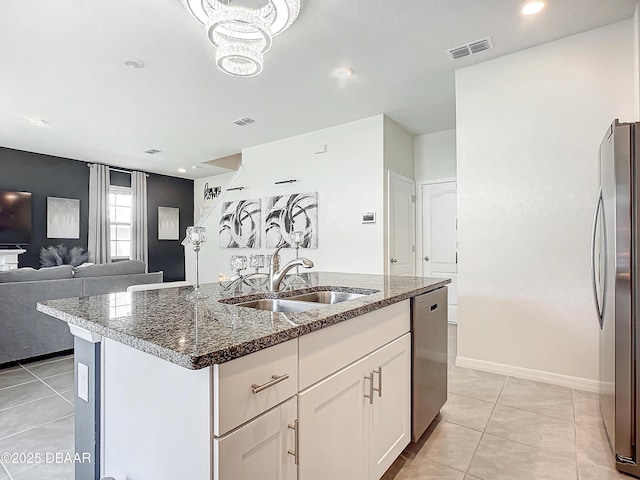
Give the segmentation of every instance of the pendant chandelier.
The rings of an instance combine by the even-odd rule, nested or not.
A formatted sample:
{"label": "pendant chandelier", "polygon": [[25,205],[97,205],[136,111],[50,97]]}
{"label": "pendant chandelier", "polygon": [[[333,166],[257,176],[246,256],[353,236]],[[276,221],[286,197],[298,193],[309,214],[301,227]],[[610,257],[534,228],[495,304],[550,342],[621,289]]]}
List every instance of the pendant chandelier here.
{"label": "pendant chandelier", "polygon": [[210,43],[216,48],[216,63],[224,73],[238,77],[252,77],[260,74],[263,68],[264,56],[271,47],[273,37],[283,32],[293,24],[300,12],[300,0],[180,0],[195,19],[205,26]]}

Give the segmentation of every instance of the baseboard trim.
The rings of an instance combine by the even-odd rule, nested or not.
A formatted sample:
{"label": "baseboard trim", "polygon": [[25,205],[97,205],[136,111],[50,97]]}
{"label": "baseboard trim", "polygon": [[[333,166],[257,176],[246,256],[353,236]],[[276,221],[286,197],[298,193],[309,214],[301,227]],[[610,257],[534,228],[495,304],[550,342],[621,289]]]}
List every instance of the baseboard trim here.
{"label": "baseboard trim", "polygon": [[458,356],[455,361],[456,366],[473,369],[525,379],[563,386],[575,389],[597,393],[599,390],[599,381],[549,372],[502,364],[486,361]]}

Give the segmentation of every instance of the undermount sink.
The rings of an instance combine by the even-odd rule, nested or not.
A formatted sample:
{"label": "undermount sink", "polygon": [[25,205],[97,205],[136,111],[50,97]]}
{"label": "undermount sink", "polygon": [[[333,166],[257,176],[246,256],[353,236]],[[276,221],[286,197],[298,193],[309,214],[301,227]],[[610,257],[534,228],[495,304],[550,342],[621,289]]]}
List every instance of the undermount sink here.
{"label": "undermount sink", "polygon": [[366,296],[364,294],[333,291],[318,291],[311,293],[289,297],[290,299],[299,301],[319,303],[322,304],[334,304]]}
{"label": "undermount sink", "polygon": [[368,293],[356,293],[328,290],[322,290],[314,292],[295,295],[283,298],[264,298],[245,302],[237,303],[227,300],[222,303],[230,303],[236,306],[275,312],[302,312],[321,308],[324,306],[335,304],[359,298],[371,293],[377,293],[377,290],[372,290]]}
{"label": "undermount sink", "polygon": [[319,303],[315,303],[285,299],[262,299],[253,301],[234,304],[237,306],[275,312],[302,312],[317,309],[323,305]]}

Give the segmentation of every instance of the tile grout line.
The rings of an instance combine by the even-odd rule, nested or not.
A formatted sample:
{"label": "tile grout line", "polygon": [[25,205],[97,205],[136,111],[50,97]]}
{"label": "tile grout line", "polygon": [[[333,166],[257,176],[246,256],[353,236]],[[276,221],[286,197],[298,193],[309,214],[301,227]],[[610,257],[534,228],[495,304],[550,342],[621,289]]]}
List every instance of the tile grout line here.
{"label": "tile grout line", "polygon": [[[66,402],[72,405],[75,410],[75,405],[66,399],[62,394],[58,392],[54,389],[41,378],[24,366],[22,367],[35,377],[47,387],[53,391],[54,393],[60,397]],[[68,372],[63,372],[66,373],[70,373]],[[76,370],[71,370],[74,371]]]}
{"label": "tile grout line", "polygon": [[507,382],[508,376],[505,377],[503,384],[497,397],[494,403],[492,410],[482,431],[481,436],[471,458],[470,462],[465,471],[465,475],[471,475],[469,469],[474,460],[480,445],[486,433],[486,429],[498,403],[498,401]]}
{"label": "tile grout line", "polygon": [[[563,453],[550,450],[539,446],[533,445],[509,438],[504,437],[496,433],[486,431],[486,425],[482,435],[486,434],[493,436],[497,438],[532,448],[545,452],[554,453],[565,456],[566,457],[570,457],[570,454]],[[536,412],[532,412],[524,410],[514,408],[516,410],[523,411],[529,413],[537,414]],[[561,421],[568,422],[568,420],[561,420],[554,417],[545,417],[550,418]],[[493,410],[487,423],[488,424],[493,414]],[[504,406],[508,408],[513,408],[505,405],[501,404],[501,406]],[[575,421],[574,423],[574,437],[575,435]],[[494,409],[498,406],[497,400]],[[576,457],[577,455],[577,447],[576,449]],[[545,415],[539,414],[543,416]],[[506,379],[505,384],[506,386]],[[575,437],[574,440],[575,443]]]}
{"label": "tile grout line", "polygon": [[15,436],[43,426],[48,425],[57,421],[64,419],[68,417],[74,416],[74,412],[70,414],[64,415],[60,417],[46,422],[29,428],[12,434],[8,436],[1,438],[0,439],[1,440],[5,440]]}
{"label": "tile grout line", "polygon": [[0,465],[8,477],[8,480],[14,480],[13,477],[6,467],[4,463],[0,462]]}
{"label": "tile grout line", "polygon": [[560,422],[574,422],[575,424],[575,420],[573,417],[573,413],[571,420],[564,418],[560,418],[556,416],[547,415],[543,413],[538,412],[519,407],[506,404],[499,404],[503,407],[508,408],[522,412],[541,416],[549,419],[556,420]]}
{"label": "tile grout line", "polygon": [[42,365],[46,365],[57,362],[70,359],[70,358],[73,359],[73,354],[66,356],[57,358],[53,358],[45,360],[23,364],[24,363],[18,363],[19,366],[26,369],[25,365],[35,365],[37,366]]}
{"label": "tile grout line", "polygon": [[431,458],[426,458],[425,460],[432,463],[443,466],[447,468],[466,475],[466,472],[450,465],[441,462],[441,461]]}
{"label": "tile grout line", "polygon": [[33,383],[37,381],[38,381],[38,379],[34,377],[34,379],[26,382],[19,383],[12,385],[0,388],[0,394],[4,390],[15,387],[30,384],[28,383]]}
{"label": "tile grout line", "polygon": [[0,409],[0,412],[4,412],[11,409],[27,405],[42,400],[51,398],[56,396],[55,394],[52,394],[32,400],[26,401],[25,402],[10,406],[10,407]]}
{"label": "tile grout line", "polygon": [[20,371],[24,370],[25,371],[29,374],[34,377],[34,379],[29,381],[16,384],[5,387],[0,388],[0,392],[5,389],[10,388],[17,386],[23,385],[37,381],[37,378],[28,370],[20,364],[19,364],[17,368],[9,370],[5,372],[0,372],[0,375],[13,372]]}

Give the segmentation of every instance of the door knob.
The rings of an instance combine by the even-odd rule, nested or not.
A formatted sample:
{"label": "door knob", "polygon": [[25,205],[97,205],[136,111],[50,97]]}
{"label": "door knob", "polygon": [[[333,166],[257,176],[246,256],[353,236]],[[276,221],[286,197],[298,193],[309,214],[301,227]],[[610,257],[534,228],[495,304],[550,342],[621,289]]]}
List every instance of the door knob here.
{"label": "door knob", "polygon": [[391,258],[390,261],[392,263],[397,263],[397,259],[393,258]]}
{"label": "door knob", "polygon": [[430,257],[426,256],[424,257],[424,261],[429,261],[430,259]]}

